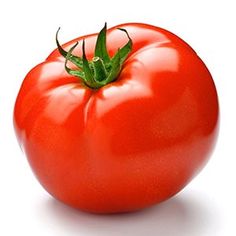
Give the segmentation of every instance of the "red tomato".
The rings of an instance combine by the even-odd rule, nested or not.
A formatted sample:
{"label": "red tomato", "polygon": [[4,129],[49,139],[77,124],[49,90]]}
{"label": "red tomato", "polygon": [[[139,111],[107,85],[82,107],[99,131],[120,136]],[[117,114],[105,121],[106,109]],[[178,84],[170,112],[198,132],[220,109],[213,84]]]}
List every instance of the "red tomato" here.
{"label": "red tomato", "polygon": [[[64,68],[65,60],[56,48],[46,60],[32,69],[27,75],[22,85],[16,101],[14,113],[14,125],[18,140],[37,178],[45,189],[54,197],[71,206],[91,212],[102,213],[124,212],[136,210],[155,204],[169,198],[178,192],[201,170],[208,160],[218,133],[218,118],[219,110],[216,90],[211,75],[202,61],[189,45],[175,35],[163,29],[145,24],[132,23],[117,26],[107,30],[107,48],[110,56],[114,55],[116,51],[127,43],[127,35],[116,28],[122,28],[126,30],[132,40],[132,49],[122,67],[115,81],[95,89],[88,87],[79,77],[68,74]],[[77,38],[62,46],[67,51],[73,46],[75,42],[85,40],[85,49],[88,60],[93,58],[97,34]],[[82,56],[81,48],[77,46],[73,54]],[[69,62],[70,68],[75,68]]]}

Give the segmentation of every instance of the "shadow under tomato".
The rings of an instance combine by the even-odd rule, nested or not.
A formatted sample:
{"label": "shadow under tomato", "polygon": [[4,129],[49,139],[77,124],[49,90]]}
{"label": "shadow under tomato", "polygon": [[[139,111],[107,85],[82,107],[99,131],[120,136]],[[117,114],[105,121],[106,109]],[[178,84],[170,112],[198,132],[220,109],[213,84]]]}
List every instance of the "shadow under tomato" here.
{"label": "shadow under tomato", "polygon": [[188,236],[217,235],[219,224],[219,220],[213,206],[203,199],[193,195],[182,194],[158,205],[141,211],[130,213],[121,214],[103,215],[92,214],[73,209],[51,198],[46,200],[46,204],[40,210],[40,220],[43,220],[46,225],[55,228],[57,236],[64,235],[80,235],[111,236],[121,236],[125,235],[130,236],[151,236],[155,235],[170,236]]}

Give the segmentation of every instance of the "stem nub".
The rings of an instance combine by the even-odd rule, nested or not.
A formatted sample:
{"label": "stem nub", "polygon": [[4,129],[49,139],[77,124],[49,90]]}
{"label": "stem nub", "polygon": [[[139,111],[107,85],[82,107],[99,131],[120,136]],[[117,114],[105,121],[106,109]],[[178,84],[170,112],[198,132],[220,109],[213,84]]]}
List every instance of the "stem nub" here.
{"label": "stem nub", "polygon": [[93,61],[94,74],[95,80],[100,81],[102,81],[106,79],[108,73],[107,72],[104,64],[102,59],[99,57],[97,56],[93,58],[92,63]]}
{"label": "stem nub", "polygon": [[[108,53],[106,43],[106,36],[107,28],[106,23],[103,28],[98,35],[95,48],[94,58],[90,61],[87,60],[85,52],[85,42],[83,39],[82,49],[83,57],[76,56],[72,54],[73,51],[78,44],[78,42],[70,48],[68,52],[63,49],[60,44],[58,40],[58,36],[59,28],[56,34],[56,42],[58,50],[63,57],[65,57],[65,68],[67,72],[71,75],[79,77],[89,88],[97,89],[113,81],[117,78],[128,55],[132,49],[132,41],[128,33],[125,29],[118,29],[126,33],[128,38],[128,42],[124,46],[118,50],[111,59]],[[69,61],[78,67],[75,71],[67,67],[67,62]]]}

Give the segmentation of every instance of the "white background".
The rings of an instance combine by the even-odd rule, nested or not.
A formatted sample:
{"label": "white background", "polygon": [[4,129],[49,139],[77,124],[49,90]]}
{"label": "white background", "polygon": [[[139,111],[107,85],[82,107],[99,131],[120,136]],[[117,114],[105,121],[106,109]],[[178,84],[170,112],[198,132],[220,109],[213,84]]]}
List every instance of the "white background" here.
{"label": "white background", "polygon": [[[69,236],[104,236],[121,235],[150,236],[154,235],[167,236],[229,236],[236,235],[235,219],[236,205],[235,181],[236,177],[236,140],[235,136],[236,128],[236,72],[236,17],[234,1],[226,0],[203,0],[193,1],[189,0],[135,1],[121,0],[109,1],[69,1],[51,0],[44,1],[8,0],[0,2],[0,192],[0,235]],[[52,199],[42,188],[36,180],[30,169],[26,160],[17,143],[12,125],[12,113],[15,99],[21,83],[26,73],[35,65],[42,61],[55,47],[54,35],[58,27],[62,27],[60,36],[62,43],[83,34],[98,32],[106,20],[109,27],[125,22],[141,22],[148,23],[168,29],[181,37],[192,46],[206,63],[214,78],[218,91],[221,108],[221,123],[219,139],[211,160],[202,172],[180,193],[175,197],[161,204],[137,213],[115,215],[109,216],[94,215],[74,210]]]}

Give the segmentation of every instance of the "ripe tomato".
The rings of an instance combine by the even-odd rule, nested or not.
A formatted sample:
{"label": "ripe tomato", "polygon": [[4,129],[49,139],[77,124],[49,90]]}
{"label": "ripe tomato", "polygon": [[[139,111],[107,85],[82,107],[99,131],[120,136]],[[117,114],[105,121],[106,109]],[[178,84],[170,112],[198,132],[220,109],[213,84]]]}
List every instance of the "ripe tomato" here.
{"label": "ripe tomato", "polygon": [[[209,71],[193,49],[177,36],[163,29],[145,24],[132,23],[116,26],[106,31],[106,27],[100,32],[96,43],[97,34],[81,37],[67,43],[61,47],[58,42],[58,48],[51,53],[46,60],[32,69],[27,75],[21,87],[16,101],[14,113],[14,125],[18,140],[36,176],[44,188],[53,196],[68,205],[88,211],[102,213],[123,212],[137,210],[167,199],[178,192],[201,170],[208,160],[217,136],[219,110],[216,89]],[[83,50],[74,43],[83,41]],[[109,74],[113,73],[112,79],[108,80]]]}

